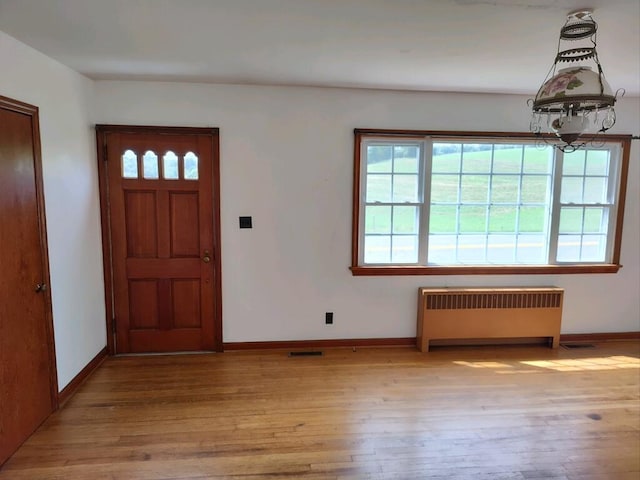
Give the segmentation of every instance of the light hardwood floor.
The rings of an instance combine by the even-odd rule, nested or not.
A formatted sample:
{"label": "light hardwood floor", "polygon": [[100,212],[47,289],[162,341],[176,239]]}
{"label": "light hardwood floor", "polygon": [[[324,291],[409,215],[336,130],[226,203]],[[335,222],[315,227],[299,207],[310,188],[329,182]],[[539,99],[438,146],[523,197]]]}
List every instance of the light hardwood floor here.
{"label": "light hardwood floor", "polygon": [[324,357],[289,357],[282,351],[170,356],[122,357],[108,359],[61,410],[54,414],[0,470],[0,480],[81,479],[95,480],[240,479],[369,480],[396,479],[502,479],[639,480],[640,474],[640,342],[609,342],[590,349],[549,349],[542,347],[445,347],[423,354],[409,348],[363,349],[326,349]]}

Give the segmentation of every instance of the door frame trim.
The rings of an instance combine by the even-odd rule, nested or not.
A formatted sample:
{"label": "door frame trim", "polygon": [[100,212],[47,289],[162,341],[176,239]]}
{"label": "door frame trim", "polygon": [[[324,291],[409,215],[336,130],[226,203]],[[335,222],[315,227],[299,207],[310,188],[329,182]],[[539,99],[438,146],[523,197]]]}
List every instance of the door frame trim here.
{"label": "door frame trim", "polygon": [[113,298],[113,279],[110,222],[108,173],[106,164],[107,160],[107,138],[109,133],[159,134],[176,135],[209,135],[212,139],[212,164],[213,240],[216,247],[213,260],[214,266],[214,311],[215,351],[223,352],[222,309],[221,246],[220,219],[220,171],[219,148],[219,128],[208,127],[150,126],[95,124],[99,183],[103,260],[107,339],[107,346],[109,355],[116,355]]}
{"label": "door frame trim", "polygon": [[[51,285],[50,277],[45,205],[40,134],[39,125],[39,108],[35,106],[0,95],[0,108],[22,114],[27,115],[30,119],[32,131],[32,137],[36,201],[38,213],[39,230],[43,283]],[[47,341],[47,354],[49,361],[49,385],[51,405],[51,413],[57,410],[59,405],[59,398],[56,355],[51,293],[51,288],[47,288],[43,293],[45,297],[45,330]]]}

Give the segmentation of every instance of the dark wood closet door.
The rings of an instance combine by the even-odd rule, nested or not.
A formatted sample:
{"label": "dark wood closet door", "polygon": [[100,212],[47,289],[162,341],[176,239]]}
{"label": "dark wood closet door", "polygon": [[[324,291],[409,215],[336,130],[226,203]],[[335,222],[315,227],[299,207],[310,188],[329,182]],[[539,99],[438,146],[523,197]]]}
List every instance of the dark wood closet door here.
{"label": "dark wood closet door", "polygon": [[4,463],[57,406],[57,387],[48,282],[48,273],[44,213],[41,192],[39,141],[37,108],[0,97],[0,440],[0,464]]}

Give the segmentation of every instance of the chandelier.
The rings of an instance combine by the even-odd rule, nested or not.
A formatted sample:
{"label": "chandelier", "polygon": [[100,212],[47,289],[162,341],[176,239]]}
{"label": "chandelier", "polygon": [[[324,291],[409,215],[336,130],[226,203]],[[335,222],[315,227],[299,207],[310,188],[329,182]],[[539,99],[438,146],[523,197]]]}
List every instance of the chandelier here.
{"label": "chandelier", "polygon": [[[534,99],[529,99],[528,103],[532,110],[530,130],[547,142],[547,134],[555,135],[560,141],[552,143],[562,151],[570,154],[612,127],[616,120],[614,106],[618,96],[624,96],[624,90],[620,89],[614,95],[606,80],[596,50],[597,23],[593,20],[590,10],[582,9],[568,14],[567,19],[560,32],[557,53],[553,65]],[[573,42],[573,48],[563,49],[567,42]]]}

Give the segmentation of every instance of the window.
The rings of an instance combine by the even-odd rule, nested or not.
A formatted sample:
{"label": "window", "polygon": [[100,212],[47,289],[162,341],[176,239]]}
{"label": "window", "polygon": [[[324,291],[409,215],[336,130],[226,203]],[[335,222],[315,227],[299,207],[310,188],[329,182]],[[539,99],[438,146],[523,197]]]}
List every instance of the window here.
{"label": "window", "polygon": [[381,132],[356,130],[353,274],[428,274],[612,272],[618,269],[621,224],[629,142],[628,137],[608,136],[604,143],[566,154],[523,133],[504,137],[474,134],[453,136],[442,132]]}
{"label": "window", "polygon": [[[181,159],[177,154],[172,151],[167,151],[162,158],[162,178],[165,180],[199,180],[198,161],[198,156],[193,152],[189,151]],[[160,176],[159,159],[157,154],[151,150],[147,150],[142,156],[142,178],[146,180],[159,180]],[[127,179],[139,179],[139,171],[138,155],[132,149],[126,149],[122,155],[122,178]]]}

